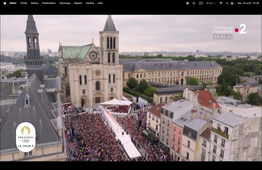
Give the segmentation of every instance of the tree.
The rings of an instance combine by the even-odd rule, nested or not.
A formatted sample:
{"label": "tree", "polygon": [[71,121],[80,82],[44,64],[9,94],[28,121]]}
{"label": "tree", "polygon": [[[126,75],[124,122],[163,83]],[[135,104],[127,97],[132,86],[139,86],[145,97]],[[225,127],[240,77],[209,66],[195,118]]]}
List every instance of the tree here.
{"label": "tree", "polygon": [[207,86],[207,83],[202,83],[202,90],[205,90]]}
{"label": "tree", "polygon": [[150,97],[153,97],[154,93],[156,89],[155,87],[149,87],[145,90],[144,94]]}
{"label": "tree", "polygon": [[133,90],[136,86],[137,88],[138,82],[135,78],[131,77],[132,78],[129,78],[126,84],[129,88]]}
{"label": "tree", "polygon": [[136,90],[137,91],[144,94],[145,91],[149,86],[146,80],[142,79],[144,80],[141,80],[139,84],[137,85]]}
{"label": "tree", "polygon": [[243,76],[244,74],[244,72],[242,68],[237,68],[233,70],[233,74],[235,74],[239,76]]}
{"label": "tree", "polygon": [[249,104],[256,105],[262,105],[262,99],[259,95],[258,93],[250,93],[247,98],[247,101],[245,101]]}
{"label": "tree", "polygon": [[19,78],[21,77],[21,70],[16,70],[18,71],[14,71],[14,72],[9,74],[10,77],[14,77]]}
{"label": "tree", "polygon": [[232,94],[232,89],[230,88],[225,80],[223,80],[222,84],[217,87],[216,90],[219,96],[228,96]]}
{"label": "tree", "polygon": [[234,96],[234,99],[238,100],[242,100],[242,96],[240,92],[238,92],[232,91],[232,95]]}
{"label": "tree", "polygon": [[186,84],[189,85],[199,85],[199,82],[197,78],[191,77],[188,79]]}

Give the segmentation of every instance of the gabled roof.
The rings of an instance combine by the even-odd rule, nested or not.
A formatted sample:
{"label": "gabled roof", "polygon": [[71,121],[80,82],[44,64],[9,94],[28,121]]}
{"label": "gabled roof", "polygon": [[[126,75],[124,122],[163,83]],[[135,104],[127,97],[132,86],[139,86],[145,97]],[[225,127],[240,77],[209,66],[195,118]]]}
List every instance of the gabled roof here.
{"label": "gabled roof", "polygon": [[220,106],[214,98],[209,90],[199,90],[197,91],[193,91],[194,93],[198,95],[198,100],[201,105],[207,108],[213,108],[213,103],[215,103],[215,108],[220,108]]}
{"label": "gabled roof", "polygon": [[[65,59],[77,59],[84,60],[86,56],[93,44],[92,42],[91,44],[89,44],[82,46],[60,46],[60,47],[59,51],[60,49],[62,53],[62,58]],[[101,48],[97,47],[96,46],[96,50],[99,52],[100,52],[99,49]]]}
{"label": "gabled roof", "polygon": [[149,108],[148,111],[149,112],[154,115],[158,117],[160,117],[161,113],[161,107],[165,104],[159,103],[161,104],[158,104]]}
{"label": "gabled roof", "polygon": [[[47,93],[46,94],[44,88],[42,94],[38,93],[41,84],[39,80],[34,73],[29,79],[25,87],[17,100],[15,105],[10,112],[6,116],[6,120],[1,129],[1,135],[0,150],[4,150],[9,149],[16,148],[15,138],[16,128],[20,123],[25,122],[29,122],[34,125],[37,134],[37,138],[36,145],[53,142],[58,142],[59,138],[54,126],[52,125],[51,121],[57,118],[58,112],[54,110],[53,103],[51,103],[50,99]],[[27,107],[24,106],[25,100],[26,95],[30,96],[29,102],[31,106]]]}
{"label": "gabled roof", "polygon": [[169,71],[178,70],[198,69],[214,69],[220,66],[219,64],[214,61],[184,61],[166,60],[154,60],[150,61],[150,59],[144,60],[133,59],[129,59],[126,61],[125,62],[126,59],[121,59],[120,62],[123,66],[126,72],[127,71],[138,71],[136,70],[142,69],[146,71],[165,70]]}
{"label": "gabled roof", "polygon": [[35,22],[33,16],[34,15],[28,15],[27,23],[26,27],[25,34],[34,34],[38,35],[38,33]]}
{"label": "gabled roof", "polygon": [[117,31],[112,18],[111,15],[109,15],[106,21],[103,31]]}

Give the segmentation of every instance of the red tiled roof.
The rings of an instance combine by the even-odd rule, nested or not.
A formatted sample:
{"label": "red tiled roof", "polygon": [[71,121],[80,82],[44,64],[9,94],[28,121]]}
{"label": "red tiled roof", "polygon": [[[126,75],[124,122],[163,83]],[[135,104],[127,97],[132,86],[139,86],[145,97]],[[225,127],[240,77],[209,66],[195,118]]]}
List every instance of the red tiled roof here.
{"label": "red tiled roof", "polygon": [[158,104],[154,106],[152,106],[152,107],[148,109],[148,113],[149,112],[158,117],[160,117],[161,111],[161,107],[165,104],[159,103],[161,104]]}
{"label": "red tiled roof", "polygon": [[215,108],[220,108],[220,106],[217,102],[213,97],[210,91],[208,90],[201,90],[197,91],[192,91],[196,94],[198,94],[198,100],[201,105],[207,108],[213,108],[212,104],[214,101],[215,105]]}

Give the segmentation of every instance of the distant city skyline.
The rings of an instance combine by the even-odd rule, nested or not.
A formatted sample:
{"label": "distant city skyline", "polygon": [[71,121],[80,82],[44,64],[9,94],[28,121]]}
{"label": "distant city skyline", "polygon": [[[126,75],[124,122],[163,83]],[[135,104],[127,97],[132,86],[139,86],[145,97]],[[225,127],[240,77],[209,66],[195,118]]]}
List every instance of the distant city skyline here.
{"label": "distant city skyline", "polygon": [[[175,52],[194,52],[197,50],[205,52],[221,52],[225,51],[236,52],[257,52],[261,53],[261,15],[172,15],[120,15],[112,15],[116,28],[120,33],[120,52],[152,52],[156,51]],[[37,27],[39,33],[40,51],[46,51],[51,48],[52,52],[57,52],[60,42],[64,45],[84,45],[92,43],[93,39],[96,46],[100,46],[99,41],[99,31],[102,31],[107,17],[106,15],[34,15]],[[25,37],[24,33],[26,26],[27,15],[1,15],[1,51],[26,51]],[[213,40],[213,29],[217,26],[229,27],[241,29],[239,24],[245,24],[247,33],[242,35],[233,31],[233,40]]]}

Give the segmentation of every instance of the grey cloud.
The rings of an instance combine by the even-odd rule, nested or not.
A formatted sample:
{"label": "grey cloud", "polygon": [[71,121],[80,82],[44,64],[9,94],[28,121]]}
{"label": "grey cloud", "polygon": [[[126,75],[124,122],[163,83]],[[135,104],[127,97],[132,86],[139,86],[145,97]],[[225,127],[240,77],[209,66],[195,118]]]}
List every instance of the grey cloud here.
{"label": "grey cloud", "polygon": [[[120,32],[120,51],[154,51],[162,49],[169,51],[194,51],[197,49],[204,51],[256,51],[261,52],[261,16],[247,15],[196,15],[192,16],[188,15],[145,15],[141,16],[135,15],[114,15],[113,18],[116,27]],[[51,49],[57,51],[59,42],[65,45],[82,45],[91,43],[93,38],[96,45],[99,46],[99,31],[102,31],[106,20],[107,16],[103,15],[34,15],[40,36],[40,44],[42,50]],[[26,25],[27,16],[6,16],[1,16],[1,45],[2,51],[25,51],[25,37],[24,33]],[[234,33],[234,40],[212,40],[213,26],[232,26],[237,29],[241,23],[247,24],[247,35],[241,35]]]}

